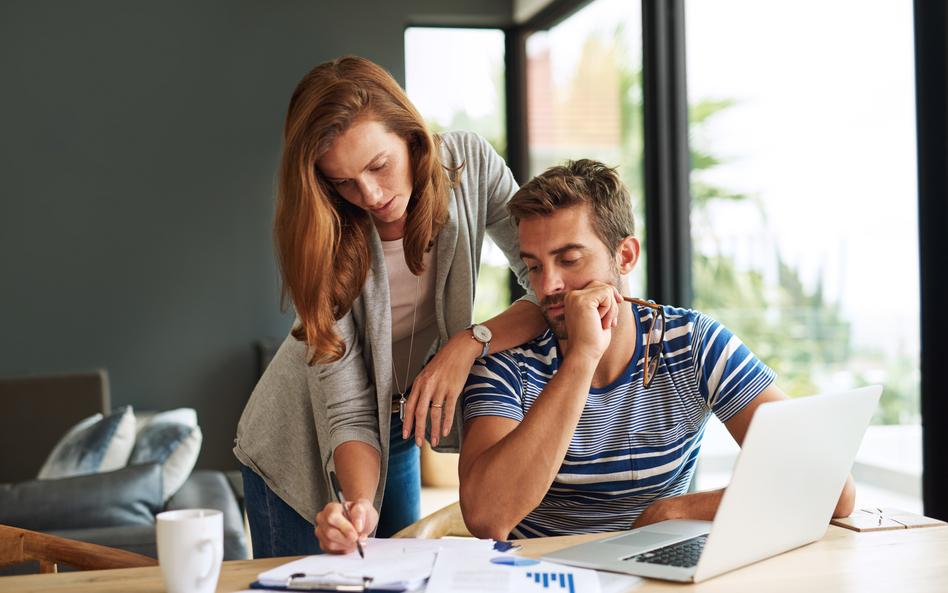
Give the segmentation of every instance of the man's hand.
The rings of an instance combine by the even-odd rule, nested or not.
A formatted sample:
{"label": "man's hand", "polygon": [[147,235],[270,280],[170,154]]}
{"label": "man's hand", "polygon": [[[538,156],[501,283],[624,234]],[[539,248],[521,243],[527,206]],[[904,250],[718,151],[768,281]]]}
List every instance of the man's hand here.
{"label": "man's hand", "polygon": [[362,547],[366,546],[368,534],[376,527],[379,517],[371,502],[366,499],[361,499],[348,503],[352,522],[347,520],[341,504],[336,502],[329,503],[317,516],[316,521],[315,534],[319,540],[320,549],[324,552],[342,554],[356,550],[356,540],[360,540]]}
{"label": "man's hand", "polygon": [[619,312],[618,305],[623,302],[622,296],[614,286],[597,281],[592,281],[583,288],[569,293],[565,298],[565,318],[568,337],[568,347],[569,355],[580,353],[598,361],[610,345],[612,334],[611,329],[617,325]]}

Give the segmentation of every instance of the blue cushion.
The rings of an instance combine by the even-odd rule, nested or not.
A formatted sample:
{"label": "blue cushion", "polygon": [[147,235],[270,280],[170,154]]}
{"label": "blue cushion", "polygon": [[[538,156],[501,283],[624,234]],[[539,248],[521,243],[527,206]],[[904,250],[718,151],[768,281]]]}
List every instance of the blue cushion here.
{"label": "blue cushion", "polygon": [[200,451],[202,440],[202,433],[196,422],[196,415],[192,409],[184,408],[158,414],[147,423],[138,431],[134,448],[129,459],[129,464],[156,463],[161,464],[164,484],[163,495],[164,502],[172,497],[185,482],[193,469]]}
{"label": "blue cushion", "polygon": [[0,524],[38,531],[61,529],[77,529],[135,524],[142,525],[153,525],[155,516],[163,507],[160,465],[152,464],[124,468],[116,471],[51,480],[36,480],[11,484],[0,484]]}
{"label": "blue cushion", "polygon": [[52,451],[38,474],[40,480],[54,479],[114,470],[124,467],[127,463],[135,441],[135,418],[132,406],[125,406],[117,409],[105,416],[98,414],[85,419],[69,430]]}

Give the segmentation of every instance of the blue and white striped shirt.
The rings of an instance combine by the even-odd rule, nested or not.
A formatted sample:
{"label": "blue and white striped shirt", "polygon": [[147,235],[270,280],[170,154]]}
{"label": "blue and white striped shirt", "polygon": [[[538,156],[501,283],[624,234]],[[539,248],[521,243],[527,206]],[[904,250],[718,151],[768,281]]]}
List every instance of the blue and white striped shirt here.
{"label": "blue and white striped shirt", "polygon": [[[653,312],[645,307],[635,306],[639,338],[630,366],[614,383],[602,388],[590,388],[587,402],[560,469],[544,500],[511,532],[519,538],[621,530],[626,529],[650,503],[658,499],[685,493],[693,473],[706,421],[712,412],[726,422],[773,382],[776,374],[759,360],[723,325],[696,311],[665,307],[666,329],[661,363],[648,390],[642,387],[644,343]],[[464,389],[463,410],[465,421],[478,416],[499,416],[521,421],[552,376],[558,371],[561,361],[555,337],[548,331],[534,341],[476,361]]]}

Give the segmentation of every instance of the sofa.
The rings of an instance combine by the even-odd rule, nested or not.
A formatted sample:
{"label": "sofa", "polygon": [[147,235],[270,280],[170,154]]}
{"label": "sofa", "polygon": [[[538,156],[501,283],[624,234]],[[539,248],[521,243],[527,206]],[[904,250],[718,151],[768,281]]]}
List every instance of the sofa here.
{"label": "sofa", "polygon": [[[4,448],[7,464],[0,467],[0,524],[12,526],[129,551],[156,558],[155,517],[161,511],[189,508],[216,508],[224,513],[224,560],[247,559],[249,550],[242,508],[242,487],[238,471],[192,470],[202,439],[194,410],[182,409],[160,414],[140,414],[135,418],[130,406],[111,410],[107,374],[99,370],[75,375],[13,377],[0,377],[0,409],[12,411],[0,416],[0,433],[9,443],[18,442],[16,448]],[[86,443],[105,434],[114,435],[108,445],[90,453],[70,451],[67,441]],[[0,569],[0,575],[38,573],[35,562]],[[43,421],[30,417],[36,410],[43,412]],[[116,443],[124,430],[124,443]],[[36,456],[35,447],[44,449]]]}

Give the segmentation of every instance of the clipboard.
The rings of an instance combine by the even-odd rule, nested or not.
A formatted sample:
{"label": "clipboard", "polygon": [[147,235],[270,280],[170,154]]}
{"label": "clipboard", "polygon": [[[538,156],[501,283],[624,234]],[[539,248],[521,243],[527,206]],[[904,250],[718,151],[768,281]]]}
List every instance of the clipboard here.
{"label": "clipboard", "polygon": [[439,550],[446,547],[463,549],[468,552],[477,551],[512,551],[519,548],[518,543],[468,538],[455,540],[379,539],[371,538],[364,560],[354,553],[339,556],[319,555],[302,558],[260,573],[256,582],[250,584],[250,589],[285,591],[339,591],[352,592],[383,591],[392,592],[413,591],[423,588],[429,577]]}

